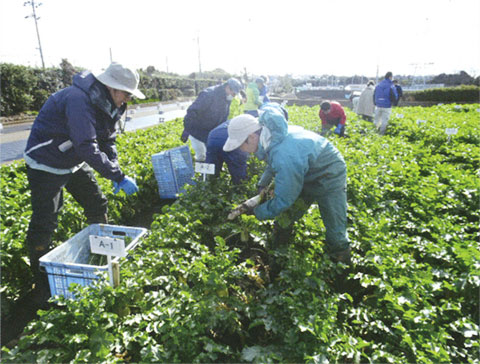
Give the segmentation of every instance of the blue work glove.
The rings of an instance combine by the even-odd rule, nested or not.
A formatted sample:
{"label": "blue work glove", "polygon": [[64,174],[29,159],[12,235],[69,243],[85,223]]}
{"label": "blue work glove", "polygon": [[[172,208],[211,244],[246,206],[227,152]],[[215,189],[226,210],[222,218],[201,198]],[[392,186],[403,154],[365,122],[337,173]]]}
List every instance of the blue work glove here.
{"label": "blue work glove", "polygon": [[113,183],[114,185],[115,191],[114,189],[114,194],[116,194],[122,189],[128,196],[139,191],[138,187],[136,184],[135,180],[127,176],[126,175],[122,181],[118,183],[114,181]]}
{"label": "blue work glove", "polygon": [[343,129],[343,125],[342,124],[338,124],[335,130],[334,131],[335,134],[340,135]]}

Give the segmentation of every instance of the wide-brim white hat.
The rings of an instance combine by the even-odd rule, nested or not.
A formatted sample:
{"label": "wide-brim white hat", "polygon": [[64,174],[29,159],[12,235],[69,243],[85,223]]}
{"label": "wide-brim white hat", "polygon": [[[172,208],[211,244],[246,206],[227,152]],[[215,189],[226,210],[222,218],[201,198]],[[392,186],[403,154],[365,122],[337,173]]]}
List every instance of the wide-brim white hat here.
{"label": "wide-brim white hat", "polygon": [[121,64],[116,62],[112,62],[106,70],[102,71],[93,72],[93,74],[97,80],[101,82],[101,83],[114,89],[125,91],[140,99],[145,99],[145,95],[138,89],[139,80],[139,76],[137,72],[133,69],[126,67]]}
{"label": "wide-brim white hat", "polygon": [[224,152],[229,152],[234,150],[240,147],[245,141],[249,135],[261,129],[261,126],[256,118],[251,115],[247,114],[243,114],[231,119],[227,129],[228,131],[228,138],[223,148]]}

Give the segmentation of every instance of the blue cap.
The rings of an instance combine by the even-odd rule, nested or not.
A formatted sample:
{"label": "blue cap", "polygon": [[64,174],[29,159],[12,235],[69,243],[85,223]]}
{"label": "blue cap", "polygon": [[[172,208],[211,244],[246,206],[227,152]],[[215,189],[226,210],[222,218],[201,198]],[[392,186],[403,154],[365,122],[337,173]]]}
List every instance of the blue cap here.
{"label": "blue cap", "polygon": [[243,88],[241,82],[234,78],[230,78],[229,80],[228,78],[227,84],[234,93],[238,93]]}

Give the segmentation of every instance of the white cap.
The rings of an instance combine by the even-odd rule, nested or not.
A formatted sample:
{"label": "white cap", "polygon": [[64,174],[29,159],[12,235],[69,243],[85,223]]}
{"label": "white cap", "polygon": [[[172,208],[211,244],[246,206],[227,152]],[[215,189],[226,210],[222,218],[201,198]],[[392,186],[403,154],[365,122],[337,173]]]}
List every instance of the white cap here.
{"label": "white cap", "polygon": [[245,141],[249,135],[261,129],[261,126],[256,118],[251,115],[247,114],[243,114],[232,118],[228,126],[228,138],[223,148],[224,152],[229,152],[234,150],[240,147]]}
{"label": "white cap", "polygon": [[102,72],[98,72],[94,73],[95,78],[103,84],[110,87],[114,89],[125,91],[140,99],[144,99],[145,95],[138,89],[139,79],[139,75],[135,70],[128,68],[116,62],[112,62],[106,70]]}

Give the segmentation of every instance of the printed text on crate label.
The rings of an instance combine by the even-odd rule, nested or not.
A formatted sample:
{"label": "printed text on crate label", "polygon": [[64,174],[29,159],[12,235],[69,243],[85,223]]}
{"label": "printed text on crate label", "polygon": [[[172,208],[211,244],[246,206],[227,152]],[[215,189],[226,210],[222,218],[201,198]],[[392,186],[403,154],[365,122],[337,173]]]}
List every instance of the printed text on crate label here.
{"label": "printed text on crate label", "polygon": [[93,253],[114,256],[126,257],[125,242],[123,239],[107,237],[103,236],[89,235],[91,251]]}

